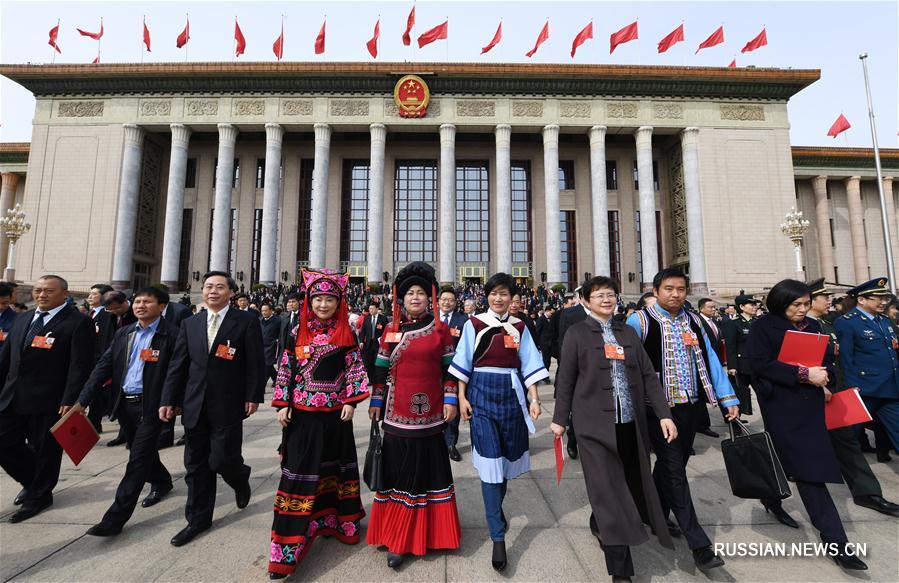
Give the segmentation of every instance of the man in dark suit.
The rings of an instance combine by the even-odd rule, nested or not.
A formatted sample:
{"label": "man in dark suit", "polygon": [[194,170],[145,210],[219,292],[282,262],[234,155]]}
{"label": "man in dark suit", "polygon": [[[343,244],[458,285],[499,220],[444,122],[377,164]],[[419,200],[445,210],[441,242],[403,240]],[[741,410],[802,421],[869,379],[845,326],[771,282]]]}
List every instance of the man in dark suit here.
{"label": "man in dark suit", "polygon": [[[112,286],[102,283],[98,283],[91,286],[86,301],[90,310],[88,314],[93,321],[97,340],[95,353],[94,364],[98,361],[107,348],[111,345],[116,329],[112,319],[112,314],[104,308],[102,302],[104,294],[113,291]],[[103,416],[109,414],[110,410],[109,392],[108,387],[101,387],[97,392],[88,411],[87,415],[98,434],[103,432],[101,420]]]}
{"label": "man in dark suit", "polygon": [[[716,302],[710,298],[701,298],[697,304],[701,322],[712,348],[722,363],[726,366],[726,352],[724,348],[723,336],[718,324],[713,318],[719,313]],[[714,438],[720,438],[719,434],[710,428],[711,422],[707,406],[708,399],[704,392],[700,391],[698,400],[693,404],[696,409],[696,432]]]}
{"label": "man in dark suit", "polygon": [[[130,302],[125,294],[121,291],[113,290],[103,294],[102,304],[108,314],[112,324],[112,334],[124,327],[136,323],[137,320],[132,311]],[[126,443],[126,437],[123,429],[120,424],[117,437],[105,444],[110,447],[121,445]],[[115,420],[115,412],[108,409],[110,420]],[[112,343],[112,337],[107,340],[106,349]],[[111,406],[111,399],[108,404]]]}
{"label": "man in dark suit", "polygon": [[14,296],[14,289],[9,283],[0,282],[0,347],[5,342],[7,337],[18,314],[11,306]]}
{"label": "man in dark suit", "polygon": [[266,372],[266,378],[270,379],[274,384],[277,374],[277,366],[281,355],[277,352],[282,325],[279,317],[274,315],[271,305],[264,302],[261,306],[260,326],[261,324]]}
{"label": "man in dark suit", "polygon": [[238,287],[229,273],[213,271],[204,275],[202,293],[207,309],[182,323],[164,387],[159,414],[162,421],[170,421],[180,409],[185,432],[185,463],[188,494],[185,514],[189,524],[170,540],[173,546],[183,546],[212,525],[217,473],[235,490],[237,508],[244,508],[249,502],[251,493],[249,481],[250,467],[245,464],[241,453],[243,419],[254,413],[264,398],[265,374],[261,327],[257,314],[230,308],[229,303]]}
{"label": "man in dark suit", "polygon": [[363,361],[364,366],[369,379],[373,378],[376,357],[379,349],[379,343],[383,332],[387,325],[387,319],[384,315],[380,314],[379,302],[372,300],[368,306],[368,313],[362,320],[359,330],[359,335],[358,340],[360,344]]}
{"label": "man in dark suit", "polygon": [[[0,466],[27,490],[22,500],[22,508],[11,516],[10,522],[16,523],[33,517],[52,504],[52,491],[59,479],[62,449],[48,430],[59,420],[65,406],[73,404],[91,370],[97,336],[89,318],[67,304],[68,284],[62,277],[47,274],[35,282],[32,293],[37,309],[20,314],[0,352]],[[33,449],[26,445],[26,437],[34,436]]]}
{"label": "man in dark suit", "polygon": [[111,391],[118,420],[124,431],[131,451],[124,475],[119,484],[114,501],[99,523],[88,529],[87,534],[95,536],[113,536],[119,534],[133,513],[145,482],[151,483],[151,491],[142,503],[143,508],[153,506],[172,490],[172,478],[158,456],[158,439],[162,424],[158,414],[161,392],[178,333],[162,316],[163,309],[169,304],[169,293],[149,286],[137,292],[133,300],[133,310],[139,323],[123,327],[116,334],[111,346],[99,360],[78,398],[79,407],[87,407],[98,390],[111,378]]}
{"label": "man in dark suit", "polygon": [[[177,335],[181,322],[192,315],[190,308],[184,304],[172,301],[163,306],[162,317],[166,322],[173,335]],[[163,423],[159,436],[159,449],[163,449],[175,445],[174,434],[175,422]],[[183,445],[183,438],[176,444]]]}
{"label": "man in dark suit", "polygon": [[[570,305],[559,311],[557,343],[559,347],[559,359],[564,349],[564,338],[566,333],[570,327],[586,319],[587,315],[587,309],[581,302],[580,287],[575,290],[575,295]],[[567,431],[567,450],[571,459],[576,459],[578,456],[577,439],[574,430],[573,416],[569,421]]]}
{"label": "man in dark suit", "polygon": [[[553,354],[554,337],[553,338],[551,321],[555,311],[551,305],[546,305],[536,323],[537,337],[536,341],[541,352],[545,368],[549,371]],[[548,377],[544,382],[549,383]]]}
{"label": "man in dark suit", "polygon": [[[455,290],[452,286],[443,286],[438,297],[439,319],[449,328],[455,349],[460,339],[462,330],[469,317],[462,313],[456,311],[458,302]],[[460,416],[456,416],[453,420],[449,421],[444,431],[445,441],[447,445],[450,459],[457,462],[461,461],[462,457],[456,446],[458,441],[460,422]]]}
{"label": "man in dark suit", "polygon": [[290,336],[294,328],[298,325],[299,321],[300,296],[296,293],[291,293],[287,295],[286,305],[287,313],[281,316],[281,326],[277,354],[283,354],[284,350],[290,348],[294,348],[290,344]]}
{"label": "man in dark suit", "polygon": [[727,370],[740,402],[740,410],[742,414],[751,415],[753,412],[750,386],[751,382],[751,370],[746,346],[751,327],[755,319],[760,301],[749,295],[736,296],[735,303],[738,314],[735,319],[726,322],[723,330],[727,357]]}

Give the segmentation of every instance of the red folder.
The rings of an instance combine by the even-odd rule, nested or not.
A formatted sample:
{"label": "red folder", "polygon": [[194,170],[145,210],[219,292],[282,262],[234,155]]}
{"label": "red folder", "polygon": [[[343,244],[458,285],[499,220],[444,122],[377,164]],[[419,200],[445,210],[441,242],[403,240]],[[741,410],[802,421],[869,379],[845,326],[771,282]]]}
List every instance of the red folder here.
{"label": "red folder", "polygon": [[859,393],[859,388],[850,388],[833,394],[831,400],[825,404],[825,423],[828,430],[869,422],[872,418]]}
{"label": "red folder", "polygon": [[556,467],[557,485],[561,484],[560,483],[562,474],[564,466],[564,459],[562,443],[562,437],[554,437],[554,447],[555,453]]}
{"label": "red folder", "polygon": [[99,441],[100,437],[89,420],[81,409],[72,408],[50,429],[51,433],[76,466],[82,461],[95,444]]}
{"label": "red folder", "polygon": [[809,367],[817,367],[822,365],[829,338],[827,335],[789,330],[786,334],[777,360],[787,364]]}

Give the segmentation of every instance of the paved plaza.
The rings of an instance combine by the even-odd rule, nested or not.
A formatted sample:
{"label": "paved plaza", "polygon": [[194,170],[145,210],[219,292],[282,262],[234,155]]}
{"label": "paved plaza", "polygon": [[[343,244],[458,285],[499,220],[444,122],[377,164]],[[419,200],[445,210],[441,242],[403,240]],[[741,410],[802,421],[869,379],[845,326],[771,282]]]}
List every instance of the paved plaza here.
{"label": "paved plaza", "polygon": [[[110,503],[125,467],[127,450],[102,446],[115,436],[116,424],[106,422],[101,442],[77,469],[66,457],[51,509],[26,522],[14,525],[4,522],[15,509],[11,502],[20,487],[4,473],[0,477],[0,577],[4,581],[265,581],[272,500],[280,475],[276,450],[281,434],[273,412],[265,406],[245,423],[244,454],[252,470],[253,498],[245,510],[236,509],[233,491],[220,480],[213,528],[182,549],[171,546],[168,540],[183,527],[186,492],[181,446],[165,449],[160,454],[175,479],[175,491],[154,508],[138,509],[119,537],[105,539],[84,535],[87,528],[98,521]],[[460,550],[434,553],[407,561],[396,573],[386,566],[386,551],[361,544],[350,548],[332,539],[318,540],[292,580],[351,581],[608,581],[601,550],[588,529],[589,509],[579,460],[568,460],[561,484],[557,486],[549,425],[553,410],[552,386],[540,387],[544,410],[531,441],[533,471],[511,482],[504,510],[512,523],[507,539],[509,566],[504,574],[495,574],[490,565],[491,550],[477,476],[470,462],[470,436],[463,423],[460,448],[465,460],[453,466],[463,536]],[[637,580],[674,581],[899,581],[899,521],[854,505],[845,485],[830,486],[851,541],[866,543],[869,571],[854,575],[842,571],[831,560],[820,557],[726,557],[727,565],[707,576],[696,570],[684,540],[677,538],[674,552],[651,541],[633,550]],[[757,503],[731,496],[718,441],[699,435],[688,472],[699,519],[715,543],[818,542],[818,537],[795,494],[784,506],[800,522],[799,531],[781,525]],[[899,458],[888,464],[875,463],[873,454],[868,457],[888,499],[899,500]],[[354,421],[360,466],[364,459],[369,427],[366,402],[359,407]],[[370,509],[372,495],[363,485],[363,503]],[[716,421],[712,427],[724,435],[724,422]],[[758,430],[762,423],[756,414],[751,425]]]}

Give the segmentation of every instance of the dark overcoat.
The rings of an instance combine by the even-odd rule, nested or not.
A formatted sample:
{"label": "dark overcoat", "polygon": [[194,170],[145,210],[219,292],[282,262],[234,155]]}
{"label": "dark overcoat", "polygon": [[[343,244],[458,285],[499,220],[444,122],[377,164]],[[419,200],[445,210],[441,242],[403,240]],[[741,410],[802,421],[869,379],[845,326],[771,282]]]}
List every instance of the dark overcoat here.
{"label": "dark overcoat", "polygon": [[[601,324],[589,317],[567,329],[556,381],[557,393],[553,422],[565,426],[571,411],[589,498],[602,541],[606,545],[637,545],[649,539],[628,488],[623,467],[617,449],[611,361],[606,358]],[[612,326],[617,341],[624,349],[630,395],[634,406],[635,426],[638,445],[641,481],[651,525],[662,546],[673,547],[651,472],[649,451],[650,445],[645,404],[650,407],[659,419],[671,418],[670,410],[657,375],[635,331],[625,323],[613,321]]]}
{"label": "dark overcoat", "polygon": [[[787,477],[792,480],[822,483],[843,483],[840,471],[825,424],[824,415],[824,394],[822,388],[810,384],[799,382],[798,367],[777,360],[786,332],[797,329],[785,317],[769,314],[754,321],[747,342],[753,385],[760,406],[765,428],[770,434]],[[833,385],[836,375],[833,365],[832,346],[829,345],[823,361]],[[819,322],[807,317],[804,332],[821,333]]]}

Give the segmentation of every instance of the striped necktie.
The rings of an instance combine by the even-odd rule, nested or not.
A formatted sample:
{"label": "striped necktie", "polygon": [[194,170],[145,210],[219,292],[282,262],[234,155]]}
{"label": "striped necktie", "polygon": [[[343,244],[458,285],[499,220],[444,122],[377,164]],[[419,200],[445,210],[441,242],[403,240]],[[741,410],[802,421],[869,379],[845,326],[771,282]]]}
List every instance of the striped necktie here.
{"label": "striped necktie", "polygon": [[212,349],[219,325],[219,321],[220,315],[217,313],[213,313],[207,327],[207,332],[208,350],[211,351]]}
{"label": "striped necktie", "polygon": [[41,311],[37,313],[39,317],[33,321],[31,328],[28,331],[25,337],[23,347],[26,348],[30,347],[35,338],[45,325],[45,317],[50,313]]}

